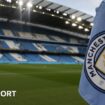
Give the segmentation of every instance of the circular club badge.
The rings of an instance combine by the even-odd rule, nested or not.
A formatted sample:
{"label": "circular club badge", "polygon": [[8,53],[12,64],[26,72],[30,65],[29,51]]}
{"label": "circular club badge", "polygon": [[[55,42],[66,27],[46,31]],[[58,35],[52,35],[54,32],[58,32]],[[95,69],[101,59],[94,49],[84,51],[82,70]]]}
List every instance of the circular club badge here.
{"label": "circular club badge", "polygon": [[102,92],[105,92],[105,32],[101,32],[103,33],[100,33],[94,36],[90,42],[87,53],[85,61],[85,65],[84,66],[85,70],[85,74],[87,78],[92,85],[94,87],[98,90]]}

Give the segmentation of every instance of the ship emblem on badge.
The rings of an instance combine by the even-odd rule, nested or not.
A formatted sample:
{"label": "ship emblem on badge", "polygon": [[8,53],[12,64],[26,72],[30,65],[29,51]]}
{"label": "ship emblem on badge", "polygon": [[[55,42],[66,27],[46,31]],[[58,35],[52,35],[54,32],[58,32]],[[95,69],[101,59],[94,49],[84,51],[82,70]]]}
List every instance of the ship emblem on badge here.
{"label": "ship emblem on badge", "polygon": [[101,32],[103,33],[100,33],[96,35],[94,36],[96,37],[93,37],[89,44],[89,45],[85,61],[85,65],[84,66],[85,70],[85,74],[87,78],[94,88],[95,88],[100,91],[105,93],[105,32]]}

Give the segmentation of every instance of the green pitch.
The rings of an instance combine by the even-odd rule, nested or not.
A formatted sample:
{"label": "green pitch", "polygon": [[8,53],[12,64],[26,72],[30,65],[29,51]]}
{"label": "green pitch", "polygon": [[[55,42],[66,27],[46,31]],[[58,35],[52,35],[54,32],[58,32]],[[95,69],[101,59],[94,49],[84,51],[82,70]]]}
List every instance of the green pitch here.
{"label": "green pitch", "polygon": [[15,90],[17,91],[15,99],[14,97],[12,97],[4,98],[0,97],[0,105],[87,105],[79,95],[78,91],[78,87],[80,76],[81,71],[82,67],[81,65],[10,65],[6,64],[2,65],[1,63],[0,68],[0,91],[3,90]]}

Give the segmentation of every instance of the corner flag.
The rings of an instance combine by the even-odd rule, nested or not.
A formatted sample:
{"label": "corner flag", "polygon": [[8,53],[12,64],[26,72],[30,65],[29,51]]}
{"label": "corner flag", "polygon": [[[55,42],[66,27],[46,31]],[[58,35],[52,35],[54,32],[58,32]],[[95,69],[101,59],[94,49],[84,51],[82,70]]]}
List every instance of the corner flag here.
{"label": "corner flag", "polygon": [[85,60],[83,70],[81,76],[81,78],[79,88],[80,95],[86,100],[89,105],[105,105],[105,2],[102,2],[100,6],[96,11],[96,16],[94,20],[94,27],[92,29],[91,36],[90,36],[91,38],[89,42],[89,43]]}

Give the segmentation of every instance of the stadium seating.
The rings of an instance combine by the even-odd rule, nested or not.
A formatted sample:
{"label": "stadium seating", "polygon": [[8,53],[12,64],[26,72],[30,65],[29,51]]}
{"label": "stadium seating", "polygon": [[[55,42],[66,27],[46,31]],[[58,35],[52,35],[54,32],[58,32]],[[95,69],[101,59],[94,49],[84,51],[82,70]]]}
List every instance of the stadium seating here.
{"label": "stadium seating", "polygon": [[[61,44],[51,43],[50,42],[68,43],[68,41],[70,41],[69,43],[79,44],[78,41],[79,40],[73,39],[73,41],[71,37],[67,37],[70,39],[68,40],[67,41],[64,37],[64,35],[58,35],[61,33],[53,32],[52,31],[52,35],[50,31],[51,30],[47,30],[47,31],[43,29],[32,27],[30,30],[30,26],[27,26],[25,27],[21,25],[11,23],[1,22],[0,25],[0,36],[3,36],[3,39],[0,39],[0,48],[13,51],[11,50],[15,50],[24,51],[22,50],[29,51],[34,51],[39,52],[43,51],[57,53],[81,53],[85,54],[86,50],[86,48],[84,47],[65,45]],[[79,63],[83,63],[83,57],[76,57],[64,55],[58,55],[40,54],[40,53],[35,54],[31,53],[7,52],[6,51],[0,53],[0,63],[69,63],[74,64]],[[40,41],[46,41],[42,43]],[[10,38],[15,38],[13,39],[8,39]],[[21,27],[23,28],[20,28]],[[38,41],[40,42],[37,42]]]}

